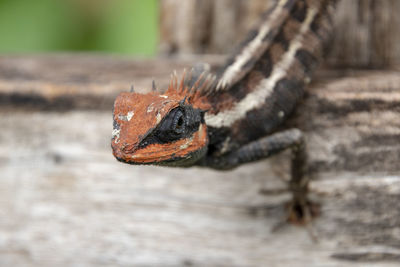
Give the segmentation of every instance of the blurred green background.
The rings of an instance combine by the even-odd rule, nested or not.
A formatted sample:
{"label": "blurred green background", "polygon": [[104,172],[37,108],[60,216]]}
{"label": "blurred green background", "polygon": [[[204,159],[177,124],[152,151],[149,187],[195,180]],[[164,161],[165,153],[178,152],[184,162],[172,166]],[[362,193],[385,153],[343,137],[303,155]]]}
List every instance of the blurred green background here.
{"label": "blurred green background", "polygon": [[156,53],[158,33],[158,0],[0,0],[0,53],[9,53],[69,51],[99,51],[134,55],[151,56]]}

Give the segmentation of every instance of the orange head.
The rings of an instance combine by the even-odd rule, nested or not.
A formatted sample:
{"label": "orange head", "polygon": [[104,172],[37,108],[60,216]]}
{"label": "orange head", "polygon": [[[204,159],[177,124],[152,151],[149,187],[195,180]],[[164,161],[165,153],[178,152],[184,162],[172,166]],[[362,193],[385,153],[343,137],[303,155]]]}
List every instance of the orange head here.
{"label": "orange head", "polygon": [[189,87],[183,77],[179,85],[176,76],[172,80],[167,91],[163,93],[153,92],[142,94],[131,92],[123,92],[115,99],[113,115],[113,131],[111,144],[114,156],[120,161],[132,164],[151,164],[177,166],[191,165],[204,155],[207,151],[208,139],[207,128],[204,121],[204,113],[209,107],[203,93],[211,79],[200,79],[193,85]]}

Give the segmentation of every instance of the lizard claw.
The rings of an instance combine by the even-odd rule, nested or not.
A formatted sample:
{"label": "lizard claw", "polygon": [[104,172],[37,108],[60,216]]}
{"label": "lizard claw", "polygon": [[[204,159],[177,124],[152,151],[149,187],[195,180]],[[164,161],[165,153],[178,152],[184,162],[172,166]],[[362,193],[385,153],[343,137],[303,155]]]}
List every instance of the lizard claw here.
{"label": "lizard claw", "polygon": [[300,225],[305,227],[312,241],[316,243],[318,242],[318,237],[315,230],[313,223],[313,219],[320,215],[320,205],[316,203],[312,202],[308,200],[302,202],[293,200],[291,202],[287,203],[286,207],[288,212],[287,217],[279,222],[272,228],[271,232],[277,232],[290,225]]}
{"label": "lizard claw", "polygon": [[293,200],[287,204],[288,215],[287,220],[288,222],[299,225],[305,225],[311,222],[314,218],[319,216],[320,214],[320,205],[316,203],[312,202],[308,200],[300,201]]}

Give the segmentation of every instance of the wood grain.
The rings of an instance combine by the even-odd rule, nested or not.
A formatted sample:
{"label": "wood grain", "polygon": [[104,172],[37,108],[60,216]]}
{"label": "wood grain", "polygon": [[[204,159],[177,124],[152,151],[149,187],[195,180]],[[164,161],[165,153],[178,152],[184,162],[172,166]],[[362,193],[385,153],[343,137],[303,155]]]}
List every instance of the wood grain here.
{"label": "wood grain", "polygon": [[[162,0],[161,5],[160,36],[161,42],[160,51],[164,53],[209,53],[226,54],[232,52],[234,48],[246,35],[250,28],[256,25],[260,14],[272,4],[274,0],[254,0],[250,1],[236,0],[203,1],[189,0],[182,2],[178,0]],[[335,16],[335,35],[332,45],[332,51],[328,61],[331,66],[344,67],[378,68],[391,66],[400,62],[400,18],[398,14],[400,10],[400,2],[396,0],[367,0],[351,1],[343,0],[339,3]]]}
{"label": "wood grain", "polygon": [[0,266],[275,266],[398,266],[400,255],[400,216],[398,205],[400,200],[399,139],[400,71],[353,71],[321,70],[287,126],[298,126],[306,132],[312,177],[312,198],[321,203],[322,213],[313,226],[320,242],[313,242],[305,227],[286,226],[276,231],[272,231],[284,218],[288,193],[277,193],[285,189],[289,171],[288,153],[226,172],[197,168],[182,169],[126,165],[116,161],[109,150],[112,126],[111,109],[113,98],[118,92],[127,90],[133,81],[140,92],[150,91],[151,78],[155,77],[159,86],[167,83],[171,69],[190,65],[198,61],[211,61],[215,67],[222,58],[201,58],[142,60],[138,61],[111,57],[80,55],[48,55],[44,56],[0,56],[0,63],[0,236]]}

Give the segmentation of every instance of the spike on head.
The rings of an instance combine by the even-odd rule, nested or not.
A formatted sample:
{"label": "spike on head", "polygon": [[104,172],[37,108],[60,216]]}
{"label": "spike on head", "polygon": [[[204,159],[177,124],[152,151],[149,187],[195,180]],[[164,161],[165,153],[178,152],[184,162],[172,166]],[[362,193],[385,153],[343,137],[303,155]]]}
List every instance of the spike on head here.
{"label": "spike on head", "polygon": [[189,96],[185,95],[183,100],[180,101],[180,105],[184,106],[186,101],[188,97]]}
{"label": "spike on head", "polygon": [[208,139],[207,128],[204,121],[204,112],[210,108],[207,99],[194,88],[200,84],[189,86],[185,83],[186,71],[179,84],[176,72],[172,77],[169,87],[163,94],[153,91],[147,94],[131,93],[122,93],[115,99],[113,116],[114,124],[112,147],[114,156],[121,161],[133,164],[149,164],[183,166],[192,164],[205,154],[207,149]]}
{"label": "spike on head", "polygon": [[185,80],[186,74],[186,70],[185,68],[180,82],[178,91],[184,91],[185,87]]}

